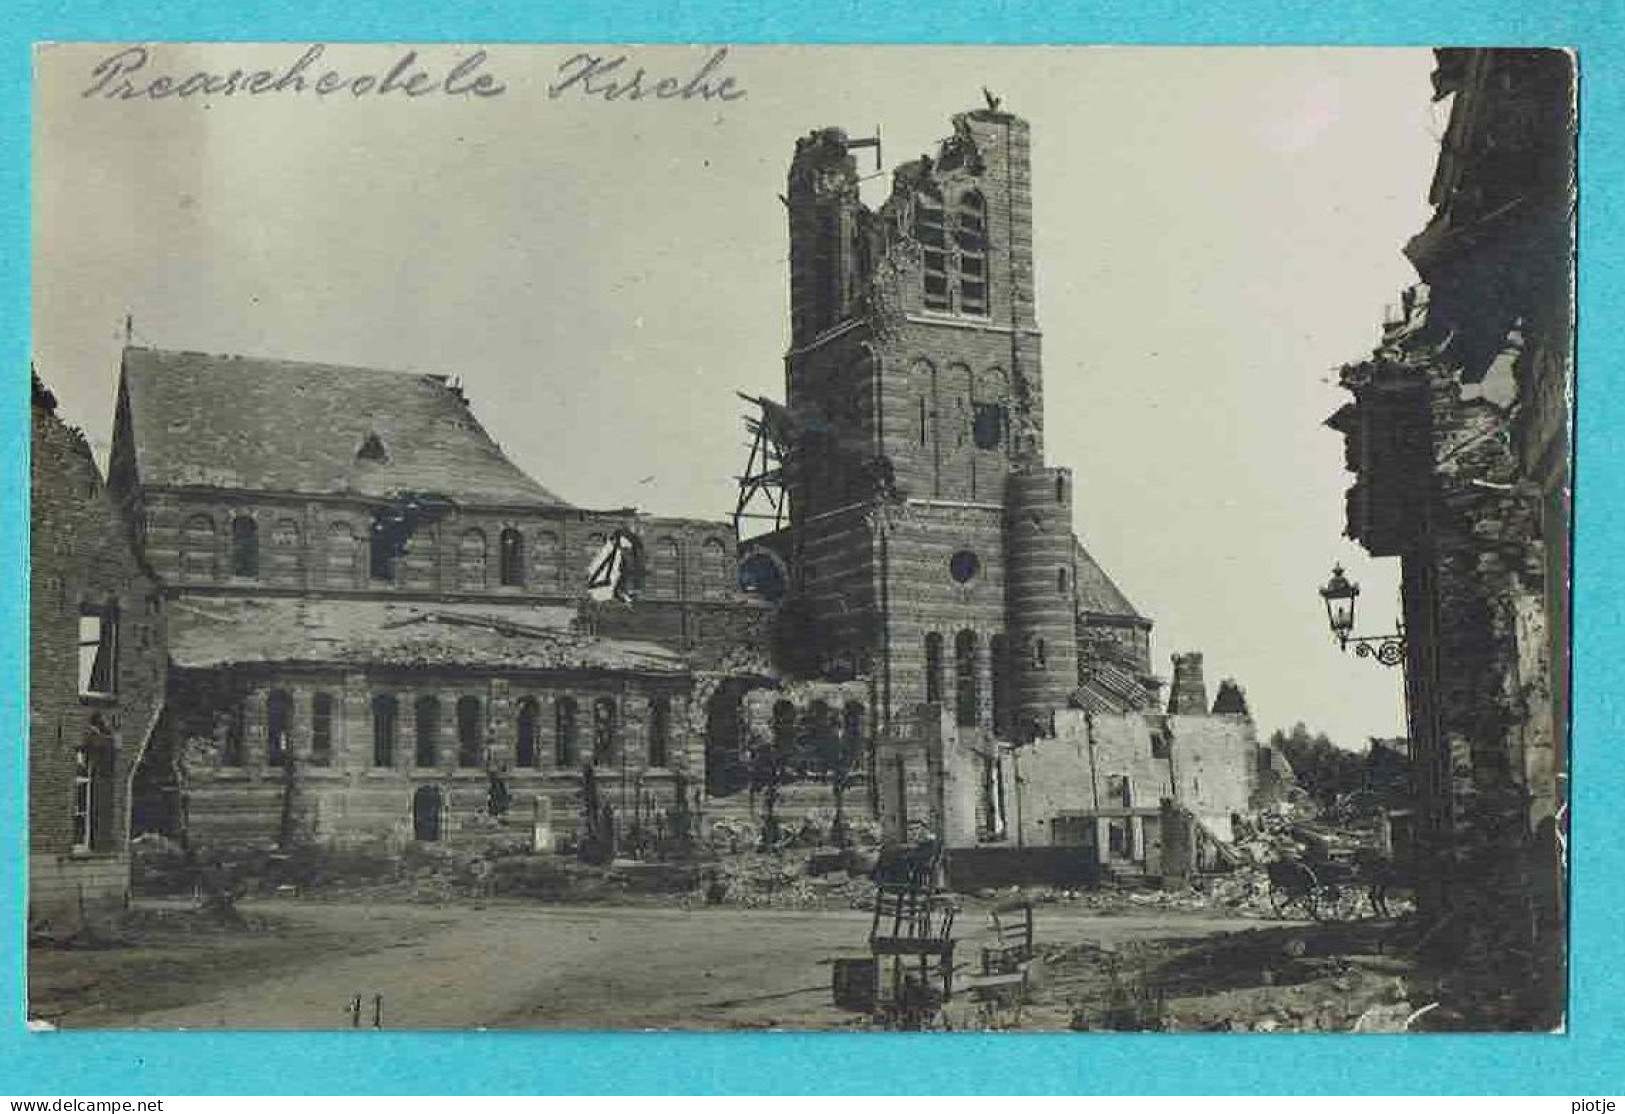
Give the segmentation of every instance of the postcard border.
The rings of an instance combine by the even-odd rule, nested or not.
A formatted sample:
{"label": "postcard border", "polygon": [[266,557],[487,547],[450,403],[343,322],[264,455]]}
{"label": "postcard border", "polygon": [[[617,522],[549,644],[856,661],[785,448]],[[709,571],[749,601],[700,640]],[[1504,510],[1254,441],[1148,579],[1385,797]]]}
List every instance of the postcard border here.
{"label": "postcard border", "polygon": [[26,789],[27,412],[22,371],[29,359],[29,255],[16,249],[1,258],[0,338],[13,370],[0,414],[5,523],[0,554],[3,683],[0,687],[0,736],[7,739],[0,803],[9,855],[0,855],[0,886],[13,927],[0,990],[9,1012],[0,1033],[0,1091],[25,1094],[814,1093],[1077,1093],[1312,1094],[1399,1093],[1617,1093],[1625,1088],[1625,1026],[1617,1006],[1625,985],[1625,846],[1606,819],[1625,803],[1625,765],[1608,749],[1621,713],[1618,662],[1624,654],[1625,517],[1606,513],[1625,502],[1625,456],[1611,447],[1612,431],[1625,427],[1618,321],[1625,226],[1616,182],[1625,178],[1617,126],[1625,96],[1620,10],[1597,3],[1371,2],[1343,15],[1327,4],[1235,1],[1209,9],[1169,1],[1105,4],[1061,18],[1039,0],[986,4],[941,0],[923,25],[918,6],[899,2],[841,4],[839,24],[812,5],[750,15],[724,0],[701,0],[679,7],[654,0],[566,0],[549,5],[502,0],[446,18],[444,8],[352,0],[287,5],[256,0],[155,13],[125,0],[72,5],[21,4],[2,30],[0,129],[0,227],[11,245],[29,244],[30,46],[49,39],[754,42],[1249,43],[1330,45],[1500,44],[1572,46],[1580,50],[1582,119],[1574,655],[1573,925],[1571,1021],[1568,1035],[1438,1037],[986,1035],[412,1033],[204,1034],[27,1032],[22,1016]]}

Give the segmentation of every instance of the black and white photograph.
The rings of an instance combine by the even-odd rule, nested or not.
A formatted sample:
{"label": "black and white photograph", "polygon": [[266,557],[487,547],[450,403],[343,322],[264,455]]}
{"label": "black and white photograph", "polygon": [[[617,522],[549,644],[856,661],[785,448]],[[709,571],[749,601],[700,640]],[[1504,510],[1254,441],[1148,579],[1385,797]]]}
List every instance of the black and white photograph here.
{"label": "black and white photograph", "polygon": [[31,473],[28,602],[27,1016],[34,1028],[126,1030],[732,1030],[1297,1033],[1560,1032],[1567,1026],[1570,581],[1577,55],[1555,48],[1103,47],[62,42],[33,53]]}

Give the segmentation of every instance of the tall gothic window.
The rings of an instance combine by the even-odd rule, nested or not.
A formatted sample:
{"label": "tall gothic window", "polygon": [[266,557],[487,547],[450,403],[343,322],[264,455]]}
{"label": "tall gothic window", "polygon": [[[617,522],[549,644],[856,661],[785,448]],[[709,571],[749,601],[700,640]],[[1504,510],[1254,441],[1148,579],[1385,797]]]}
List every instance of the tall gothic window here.
{"label": "tall gothic window", "polygon": [[391,694],[379,694],[372,699],[373,729],[373,766],[388,769],[394,765],[397,729],[397,699]]}
{"label": "tall gothic window", "polygon": [[524,697],[519,703],[516,729],[515,748],[515,765],[521,768],[530,768],[539,765],[538,756],[538,706],[536,700]]}
{"label": "tall gothic window", "polygon": [[614,700],[606,697],[595,701],[593,705],[593,762],[599,764],[606,764],[614,760],[616,736],[616,712]]}
{"label": "tall gothic window", "polygon": [[960,196],[956,216],[955,245],[959,311],[968,315],[987,316],[988,310],[986,205],[983,196],[976,190],[966,190]]}
{"label": "tall gothic window", "polygon": [[555,762],[562,770],[574,767],[579,759],[579,715],[577,702],[573,698],[564,697],[555,704]]}
{"label": "tall gothic window", "polygon": [[974,188],[959,192],[950,212],[938,187],[928,183],[917,192],[914,217],[914,236],[920,245],[924,308],[931,310],[985,317],[989,314],[988,253],[988,217],[985,197]]}
{"label": "tall gothic window", "polygon": [[333,725],[334,699],[331,694],[323,692],[315,694],[312,701],[311,742],[311,761],[313,765],[326,766],[331,764],[333,749]]}
{"label": "tall gothic window", "polygon": [[973,631],[961,630],[956,637],[955,649],[956,721],[961,726],[976,726],[979,718],[979,697],[975,667],[976,637]]}
{"label": "tall gothic window", "polygon": [[940,634],[933,632],[925,636],[925,703],[935,704],[942,702],[943,672],[943,640]]}
{"label": "tall gothic window", "polygon": [[484,736],[481,712],[481,702],[477,696],[466,695],[457,700],[456,713],[458,746],[457,757],[459,766],[465,768],[477,768],[483,764],[483,750]]}
{"label": "tall gothic window", "polygon": [[671,718],[670,701],[662,696],[651,702],[649,709],[648,734],[648,765],[658,767],[668,766],[669,761]]}
{"label": "tall gothic window", "polygon": [[415,741],[414,764],[421,768],[432,768],[437,764],[440,706],[437,698],[430,695],[421,697],[415,702]]}
{"label": "tall gothic window", "polygon": [[290,751],[294,704],[292,696],[284,690],[275,690],[267,697],[266,724],[266,756],[268,765],[280,765],[288,755]]}
{"label": "tall gothic window", "polygon": [[946,311],[951,308],[949,289],[949,251],[946,216],[940,191],[935,186],[927,185],[917,194],[915,211],[914,234],[922,249],[923,292],[925,309]]}
{"label": "tall gothic window", "polygon": [[503,586],[514,587],[524,586],[525,580],[524,542],[520,531],[510,527],[502,531],[499,542],[499,562],[500,582]]}
{"label": "tall gothic window", "polygon": [[996,730],[1002,733],[1009,730],[1007,719],[1010,706],[1011,661],[1008,640],[1004,635],[994,635],[990,641],[990,651],[992,678],[991,693],[991,714]]}

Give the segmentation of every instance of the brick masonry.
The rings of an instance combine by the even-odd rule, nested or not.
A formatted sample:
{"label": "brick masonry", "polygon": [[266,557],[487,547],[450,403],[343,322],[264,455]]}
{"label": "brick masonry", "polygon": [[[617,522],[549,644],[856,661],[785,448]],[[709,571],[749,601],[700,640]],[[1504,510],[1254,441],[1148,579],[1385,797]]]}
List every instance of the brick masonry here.
{"label": "brick masonry", "polygon": [[[157,585],[133,553],[114,501],[110,499],[83,435],[60,420],[49,395],[36,381],[32,411],[31,452],[32,466],[30,543],[29,924],[59,930],[123,906],[129,887],[127,844],[130,778],[164,702],[164,616]],[[80,621],[85,608],[99,609],[115,626],[116,682],[91,696],[80,692]],[[74,819],[84,806],[76,788],[77,754],[84,747],[92,757],[90,832]]]}
{"label": "brick masonry", "polygon": [[[1150,627],[1093,563],[1072,531],[1074,476],[1044,461],[1041,350],[1034,300],[1029,128],[1022,119],[992,108],[958,115],[936,155],[897,168],[891,197],[875,211],[863,206],[845,136],[830,128],[801,140],[788,179],[792,346],[786,358],[787,401],[798,432],[786,466],[790,525],[739,546],[723,524],[571,508],[510,465],[480,427],[462,393],[436,377],[133,349],[125,354],[109,483],[168,601],[329,600],[490,609],[569,605],[585,635],[676,650],[685,665],[676,675],[428,660],[417,667],[264,660],[176,670],[149,794],[156,823],[174,826],[184,811],[197,838],[216,845],[271,847],[291,840],[404,842],[423,836],[431,798],[436,839],[489,838],[492,777],[510,792],[510,818],[546,814],[561,839],[580,812],[580,769],[551,760],[556,708],[574,699],[585,739],[597,701],[611,702],[616,737],[598,773],[607,795],[669,809],[680,787],[705,816],[761,819],[746,762],[784,703],[804,718],[818,705],[861,712],[863,760],[842,805],[873,815],[893,838],[935,833],[956,844],[1051,837],[1050,815],[1091,801],[1067,755],[1080,723],[1123,748],[1097,743],[1095,759],[1133,767],[1156,722],[1159,683],[1150,666]],[[1245,770],[1252,769],[1250,721],[1210,715],[1203,694],[1179,697],[1189,773],[1165,778],[1168,794],[1220,816],[1246,799]],[[585,567],[617,529],[639,537],[645,574],[635,603],[583,604]],[[288,407],[306,456],[291,462],[259,454],[255,422],[222,383]],[[772,601],[739,590],[735,562],[765,554],[786,572],[786,597]],[[418,699],[439,700],[442,733],[431,761],[417,762],[411,733]],[[382,518],[410,515],[404,546],[380,575],[371,540]],[[814,772],[778,795],[792,812],[830,808],[832,789]],[[374,761],[375,698],[395,697],[398,744],[390,762]],[[514,751],[521,699],[535,701],[541,759],[529,766]],[[670,709],[669,761],[649,763],[648,711],[658,699]],[[268,725],[272,701],[286,701],[289,768],[271,759]],[[456,753],[454,708],[473,699],[477,757]],[[1018,761],[1043,774],[1022,788],[1023,818],[1008,815]],[[319,754],[312,725],[322,703],[328,748]],[[344,394],[345,408],[324,404],[325,383]]]}

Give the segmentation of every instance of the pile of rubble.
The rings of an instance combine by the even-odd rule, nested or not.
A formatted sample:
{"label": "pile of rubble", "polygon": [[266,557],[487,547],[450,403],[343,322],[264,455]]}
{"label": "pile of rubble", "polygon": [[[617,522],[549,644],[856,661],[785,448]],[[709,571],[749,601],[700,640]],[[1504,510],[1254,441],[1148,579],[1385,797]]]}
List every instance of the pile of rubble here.
{"label": "pile of rubble", "polygon": [[701,890],[708,904],[758,908],[812,909],[871,908],[875,886],[866,874],[845,868],[813,870],[815,854],[788,852],[746,852],[726,857],[706,870]]}

